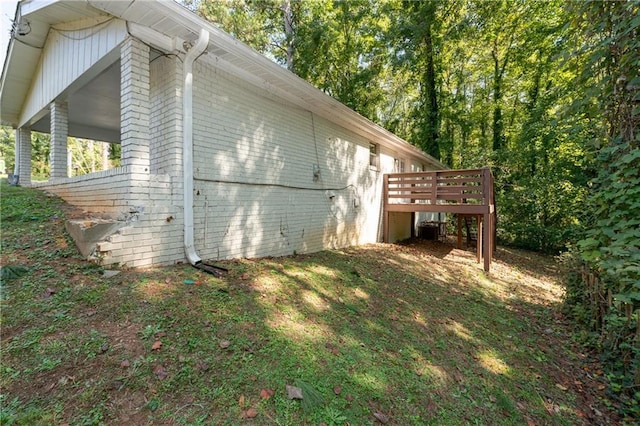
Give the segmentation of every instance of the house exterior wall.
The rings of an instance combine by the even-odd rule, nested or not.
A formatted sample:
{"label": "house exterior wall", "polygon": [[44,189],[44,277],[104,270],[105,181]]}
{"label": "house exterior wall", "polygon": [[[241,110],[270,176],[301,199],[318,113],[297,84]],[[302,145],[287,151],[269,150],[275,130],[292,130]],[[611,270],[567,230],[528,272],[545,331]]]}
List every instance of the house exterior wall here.
{"label": "house exterior wall", "polygon": [[[120,220],[127,221],[127,226],[97,245],[96,254],[104,264],[116,262],[130,266],[143,266],[171,264],[185,260],[183,241],[182,153],[181,62],[174,57],[160,57],[150,63],[144,47],[139,42],[133,44],[128,54],[134,61],[134,72],[123,72],[121,87],[133,87],[135,93],[128,99],[133,105],[129,108],[134,118],[141,112],[148,114],[147,128],[140,127],[140,120],[135,119],[132,128],[137,142],[130,151],[139,153],[131,156],[132,165],[126,174],[128,178],[125,197],[128,201],[126,206],[120,207]],[[148,68],[147,86],[140,88],[139,67],[145,61]],[[148,92],[147,100],[143,103],[140,96],[146,87]]]}
{"label": "house exterior wall", "polygon": [[[194,65],[194,207],[196,251],[203,260],[288,255],[380,241],[382,237],[382,176],[394,171],[394,159],[403,158],[407,165],[420,159],[387,148],[382,140],[372,140],[283,100],[216,67],[214,55],[203,55]],[[135,267],[169,264],[185,261],[183,242],[182,119],[182,62],[173,56],[158,57],[149,62],[147,46],[129,38],[117,46],[121,51],[122,125],[124,155],[122,168],[33,185],[59,195],[69,202],[92,213],[121,221],[124,226],[96,246],[95,256],[104,264],[117,264]],[[396,239],[408,238],[410,231],[410,216],[393,218],[392,228]],[[374,168],[370,166],[370,143],[379,144],[379,165]],[[314,180],[316,164],[320,171],[319,178]]]}
{"label": "house exterior wall", "polygon": [[150,137],[149,133],[150,113],[150,81],[149,58],[149,46],[132,37],[128,37],[121,45],[121,56],[120,111],[121,139],[122,151],[121,158],[123,166],[131,166],[141,173],[149,172],[150,162]]}
{"label": "house exterior wall", "polygon": [[[286,255],[378,241],[381,234],[381,196],[382,174],[393,171],[394,161],[398,153],[381,148],[379,169],[372,170],[369,163],[369,143],[383,141],[372,141],[290,104],[254,87],[248,88],[234,77],[218,69],[211,63],[201,60],[194,67],[194,206],[196,248],[202,258],[216,259]],[[320,179],[313,181],[313,164],[319,164]],[[404,225],[402,220],[402,227],[409,229],[409,233],[398,231],[398,239],[409,237],[410,227]]]}
{"label": "house exterior wall", "polygon": [[[120,222],[123,226],[114,234],[97,244],[94,256],[104,264],[116,263],[134,267],[169,264],[184,260],[182,229],[182,185],[177,173],[182,171],[174,163],[181,127],[181,112],[177,106],[182,100],[176,99],[179,74],[176,70],[175,59],[162,58],[149,64],[148,47],[133,38],[123,42],[121,64],[123,152],[126,148],[122,167],[71,178],[66,178],[32,185],[56,194],[75,206],[87,211],[87,219],[94,217],[107,218]],[[152,161],[155,167],[152,173],[150,166]]]}

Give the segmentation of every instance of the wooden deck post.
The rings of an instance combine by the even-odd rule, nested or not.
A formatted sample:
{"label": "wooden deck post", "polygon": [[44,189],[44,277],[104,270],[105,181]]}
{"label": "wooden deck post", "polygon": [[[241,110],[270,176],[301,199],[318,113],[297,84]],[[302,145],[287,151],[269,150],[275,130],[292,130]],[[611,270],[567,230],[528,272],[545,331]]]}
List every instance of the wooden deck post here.
{"label": "wooden deck post", "polygon": [[389,241],[389,226],[388,195],[389,176],[386,174],[384,174],[383,179],[383,242],[388,243]]}
{"label": "wooden deck post", "polygon": [[437,204],[438,186],[438,176],[437,172],[432,172],[430,173],[431,181],[431,193],[430,204],[434,204],[433,205]]}
{"label": "wooden deck post", "polygon": [[476,215],[477,233],[477,242],[476,246],[477,256],[477,263],[481,263],[482,258],[487,254],[483,251],[485,244],[485,240],[483,230],[484,228],[483,223],[483,219],[482,215]]}
{"label": "wooden deck post", "polygon": [[483,219],[485,225],[482,231],[483,234],[482,241],[483,239],[482,250],[484,258],[484,268],[485,272],[489,272],[492,254],[491,229],[491,214],[485,212]]}
{"label": "wooden deck post", "polygon": [[492,255],[493,243],[492,239],[493,231],[492,205],[493,195],[493,188],[492,184],[491,173],[488,168],[482,168],[484,192],[484,203],[486,207],[486,210],[483,216],[483,220],[485,224],[483,231],[483,242],[484,268],[485,272],[489,272]]}

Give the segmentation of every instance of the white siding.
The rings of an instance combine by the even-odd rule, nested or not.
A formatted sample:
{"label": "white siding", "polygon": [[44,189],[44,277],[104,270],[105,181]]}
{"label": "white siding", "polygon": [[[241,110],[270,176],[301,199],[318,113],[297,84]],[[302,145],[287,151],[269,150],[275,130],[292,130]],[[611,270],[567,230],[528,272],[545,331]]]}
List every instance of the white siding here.
{"label": "white siding", "polygon": [[82,75],[118,46],[127,35],[125,22],[115,19],[101,24],[96,24],[95,20],[87,20],[79,21],[73,25],[67,25],[64,30],[51,30],[48,37],[35,73],[27,99],[19,120],[22,125],[41,111],[52,101],[71,86]]}

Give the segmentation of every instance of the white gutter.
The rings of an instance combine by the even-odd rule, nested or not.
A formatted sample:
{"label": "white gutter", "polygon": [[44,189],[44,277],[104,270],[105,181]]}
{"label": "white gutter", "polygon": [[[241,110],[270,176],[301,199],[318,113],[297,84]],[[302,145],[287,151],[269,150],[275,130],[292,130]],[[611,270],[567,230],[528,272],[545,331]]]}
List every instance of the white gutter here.
{"label": "white gutter", "polygon": [[193,179],[193,74],[192,70],[193,62],[204,52],[208,45],[209,37],[209,33],[205,29],[201,29],[199,38],[195,45],[187,52],[183,64],[183,74],[184,78],[183,93],[183,169],[184,244],[186,255],[190,263],[194,266],[202,261],[195,251],[194,242]]}

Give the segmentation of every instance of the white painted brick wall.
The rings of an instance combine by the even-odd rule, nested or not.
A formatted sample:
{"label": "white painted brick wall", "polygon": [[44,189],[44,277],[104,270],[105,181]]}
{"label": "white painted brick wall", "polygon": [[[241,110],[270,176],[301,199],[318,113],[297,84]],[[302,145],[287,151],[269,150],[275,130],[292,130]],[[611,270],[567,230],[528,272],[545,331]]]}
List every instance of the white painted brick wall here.
{"label": "white painted brick wall", "polygon": [[66,102],[59,100],[55,100],[50,107],[50,129],[51,133],[50,166],[50,173],[51,179],[63,178],[67,177],[67,148],[68,126],[68,106]]}
{"label": "white painted brick wall", "polygon": [[[379,241],[381,234],[381,186],[383,173],[393,171],[393,160],[398,154],[383,149],[380,155],[380,171],[371,170],[369,166],[369,140],[299,108],[289,105],[254,87],[248,88],[232,76],[218,70],[203,60],[195,65],[194,115],[195,161],[194,215],[196,229],[196,247],[203,258],[255,257],[317,251],[323,249]],[[313,182],[313,163],[319,163],[321,180]],[[333,192],[334,198],[329,198],[327,188]],[[239,182],[250,183],[268,185],[244,185]]]}
{"label": "white painted brick wall", "polygon": [[[381,146],[379,171],[369,168],[369,140],[290,104],[215,68],[214,59],[203,56],[196,63],[194,69],[194,212],[196,249],[203,259],[214,259],[286,255],[378,241],[381,237],[382,173],[393,172],[393,159],[399,155]],[[122,95],[123,168],[38,185],[90,211],[104,212],[129,220],[128,225],[99,244],[99,254],[105,264],[118,263],[133,267],[168,264],[185,260],[183,245],[182,166],[182,63],[174,58],[161,56],[148,65],[148,47],[130,38],[122,47]],[[320,167],[320,180],[313,181],[313,166],[316,162]]]}
{"label": "white painted brick wall", "polygon": [[133,37],[129,37],[121,44],[121,83],[120,87],[121,99],[121,127],[122,161],[123,166],[137,166],[149,172],[149,117],[150,111],[149,98],[149,47]]}
{"label": "white painted brick wall", "polygon": [[[181,101],[176,92],[179,82],[176,61],[162,58],[150,70],[148,47],[133,38],[123,42],[121,56],[121,111],[123,155],[123,167],[96,173],[36,185],[57,194],[66,200],[92,213],[106,213],[114,218],[127,219],[127,225],[98,245],[98,255],[104,264],[116,263],[134,267],[173,263],[184,260],[182,236],[181,180],[177,180],[177,174],[182,172],[175,159],[181,152]],[[150,172],[151,155],[154,161],[154,172]]]}
{"label": "white painted brick wall", "polygon": [[182,86],[181,76],[182,72],[181,62],[176,57],[159,57],[150,64],[151,81],[150,92],[150,127],[151,147],[150,151],[151,171],[153,173],[181,176],[182,172],[182,100],[181,96]]}
{"label": "white painted brick wall", "polygon": [[31,132],[29,128],[20,128],[15,130],[15,141],[16,145],[15,156],[16,154],[15,168],[17,168],[13,171],[19,175],[20,185],[27,186],[31,184]]}

